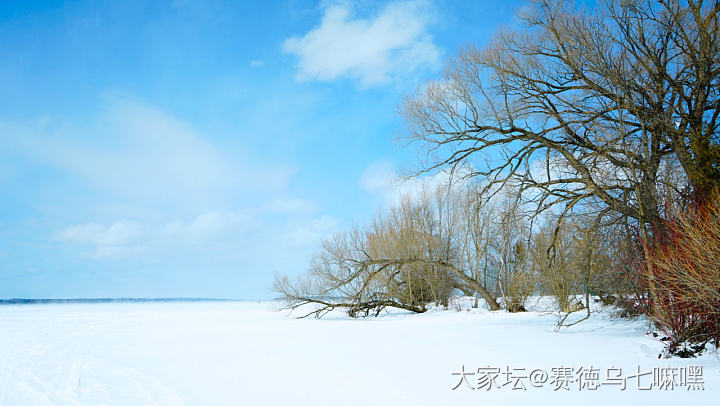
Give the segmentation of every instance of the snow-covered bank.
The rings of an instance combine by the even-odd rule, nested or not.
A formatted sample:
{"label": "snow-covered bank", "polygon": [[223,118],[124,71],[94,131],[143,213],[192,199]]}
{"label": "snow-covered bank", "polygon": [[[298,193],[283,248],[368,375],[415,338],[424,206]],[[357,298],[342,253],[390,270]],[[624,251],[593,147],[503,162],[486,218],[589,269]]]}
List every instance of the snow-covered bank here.
{"label": "snow-covered bank", "polygon": [[[711,405],[720,397],[720,360],[713,354],[694,359],[657,359],[663,344],[645,334],[644,323],[597,317],[558,333],[554,332],[556,317],[537,312],[518,314],[477,311],[436,311],[418,315],[399,313],[355,320],[333,314],[324,319],[296,319],[284,312],[276,312],[277,303],[224,302],[220,303],[125,303],[0,306],[0,405],[229,405],[252,404],[341,405],[542,404],[596,404]],[[577,381],[556,392],[550,382],[555,367],[598,368],[600,381],[605,381],[608,368],[622,368],[623,377],[669,367],[687,372],[689,366],[702,366],[703,390],[688,391],[683,385],[672,390],[637,390],[636,378],[627,378],[624,392],[616,385],[601,385],[597,390],[579,389]],[[479,386],[477,368],[515,368],[514,377],[540,368],[548,373],[548,381],[540,388],[521,378],[527,389],[512,390],[512,384],[490,390],[470,388],[464,381],[455,391],[463,369],[471,386]],[[641,376],[641,387],[652,382],[653,374]],[[502,386],[507,376],[500,375],[494,381]]]}

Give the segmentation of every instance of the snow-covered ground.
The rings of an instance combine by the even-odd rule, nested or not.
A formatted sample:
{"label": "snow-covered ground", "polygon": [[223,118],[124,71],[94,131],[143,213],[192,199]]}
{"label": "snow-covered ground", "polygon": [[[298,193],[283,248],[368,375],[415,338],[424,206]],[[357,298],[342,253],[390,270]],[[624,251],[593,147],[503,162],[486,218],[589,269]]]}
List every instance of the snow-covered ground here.
{"label": "snow-covered ground", "polygon": [[[663,344],[648,335],[642,321],[616,320],[597,314],[590,320],[555,333],[556,316],[539,312],[516,314],[481,311],[434,311],[419,315],[396,313],[365,319],[351,319],[334,313],[323,319],[296,319],[276,310],[277,302],[223,302],[219,303],[139,303],[28,305],[0,306],[0,405],[289,405],[543,405],[548,404],[606,405],[717,405],[720,398],[720,360],[713,353],[696,359],[657,359]],[[669,389],[638,390],[636,379],[638,368],[641,373],[653,371],[658,376],[684,372],[683,383],[703,382],[704,390],[687,390],[687,385]],[[487,377],[485,367],[511,369],[511,384],[490,389],[469,389]],[[620,367],[627,386],[623,392],[617,385],[602,384],[596,390],[580,389],[576,377],[584,376],[591,386],[617,374]],[[547,372],[547,381],[538,388],[522,377],[539,368]],[[553,390],[561,382],[561,367],[575,368],[567,389]],[[641,387],[653,382],[653,373],[641,376]],[[493,381],[500,386],[508,376],[500,374]],[[464,369],[467,382],[452,390],[460,381]],[[519,380],[527,389],[512,390]],[[692,373],[698,370],[691,366],[702,366],[702,377]],[[588,372],[597,369],[597,380]],[[542,372],[533,372],[536,379],[542,378]]]}

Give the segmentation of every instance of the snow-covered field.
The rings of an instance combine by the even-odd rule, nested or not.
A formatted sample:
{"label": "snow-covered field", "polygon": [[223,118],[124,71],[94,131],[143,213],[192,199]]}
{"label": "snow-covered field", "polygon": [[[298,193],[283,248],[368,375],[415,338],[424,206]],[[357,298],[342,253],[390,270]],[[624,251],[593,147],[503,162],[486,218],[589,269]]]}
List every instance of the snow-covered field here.
{"label": "snow-covered field", "polygon": [[[136,303],[29,305],[0,306],[0,405],[309,405],[543,405],[548,404],[606,405],[717,405],[720,398],[720,360],[713,354],[694,359],[657,359],[663,345],[646,334],[642,321],[615,320],[600,315],[564,331],[554,332],[556,316],[538,312],[515,314],[481,311],[435,311],[420,315],[396,313],[358,320],[332,314],[323,319],[296,319],[276,310],[276,302],[225,302],[217,303]],[[562,367],[598,369],[598,380],[587,374],[585,383],[606,381],[608,368],[620,367],[627,386],[623,392],[617,385],[602,384],[596,390],[578,389],[577,373],[566,389],[553,390]],[[702,376],[684,376],[685,381],[704,384],[704,390],[687,390],[687,385],[669,389],[638,390],[634,374],[654,371],[658,377],[689,369],[697,365],[702,366]],[[499,388],[470,390],[482,381],[484,367],[511,369],[512,383]],[[521,377],[541,368],[548,373],[547,381],[537,388]],[[641,387],[653,382],[653,373],[641,376]],[[453,390],[460,380],[463,367],[468,381]],[[502,386],[508,376],[499,374],[494,382]],[[512,390],[519,380],[527,389]]]}

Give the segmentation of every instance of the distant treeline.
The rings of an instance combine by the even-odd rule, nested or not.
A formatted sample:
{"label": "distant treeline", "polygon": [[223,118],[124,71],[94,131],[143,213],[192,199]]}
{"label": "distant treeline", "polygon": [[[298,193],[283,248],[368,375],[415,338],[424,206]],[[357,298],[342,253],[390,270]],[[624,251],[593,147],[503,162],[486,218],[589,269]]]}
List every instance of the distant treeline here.
{"label": "distant treeline", "polygon": [[237,301],[237,299],[196,298],[80,298],[58,299],[38,299],[16,298],[10,299],[0,299],[0,305],[17,304],[60,304],[83,303],[134,303],[157,302],[210,302],[233,301]]}

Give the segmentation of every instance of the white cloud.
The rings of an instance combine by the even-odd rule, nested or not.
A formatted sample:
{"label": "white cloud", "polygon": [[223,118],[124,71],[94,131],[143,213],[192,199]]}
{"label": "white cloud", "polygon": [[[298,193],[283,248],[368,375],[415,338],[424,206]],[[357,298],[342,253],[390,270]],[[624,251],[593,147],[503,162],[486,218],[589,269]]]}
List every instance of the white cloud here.
{"label": "white cloud", "polygon": [[396,205],[405,197],[416,198],[425,191],[432,191],[442,186],[446,186],[452,182],[461,182],[464,178],[458,174],[453,175],[446,171],[440,171],[434,174],[417,177],[405,178],[399,176],[393,167],[392,163],[385,161],[378,161],[369,165],[363,174],[360,179],[360,185],[369,192],[381,198],[382,204],[391,206]]}
{"label": "white cloud", "polygon": [[391,163],[388,161],[376,161],[369,165],[361,177],[360,182],[361,185],[364,189],[373,193],[386,193],[392,186],[397,178],[396,174]]}
{"label": "white cloud", "polygon": [[170,251],[199,246],[221,246],[233,241],[237,241],[246,235],[251,229],[252,220],[250,215],[231,211],[209,211],[201,214],[187,221],[176,220],[161,224],[147,224],[143,225],[136,221],[126,220],[117,221],[107,226],[92,222],[69,226],[55,233],[54,236],[57,241],[79,245],[90,249],[89,255],[94,258],[111,257],[124,257],[143,252],[155,252]]}
{"label": "white cloud", "polygon": [[317,206],[314,202],[299,198],[279,198],[272,201],[267,207],[267,211],[278,213],[297,213],[310,212],[316,210]]}
{"label": "white cloud", "polygon": [[257,212],[209,211],[188,220],[180,219],[164,223],[142,224],[136,221],[122,220],[106,225],[91,222],[69,226],[54,233],[54,240],[75,245],[85,248],[87,256],[94,258],[124,258],[142,255],[161,255],[173,252],[187,253],[192,252],[198,253],[200,249],[252,252],[260,250],[276,252],[281,252],[287,248],[310,247],[318,244],[331,233],[336,231],[339,223],[337,219],[326,215],[307,219],[296,219],[278,224],[265,221],[257,217]]}
{"label": "white cloud", "polygon": [[[245,196],[253,196],[255,205],[262,199],[283,191],[295,169],[280,163],[261,162],[241,150],[229,152],[184,122],[156,108],[127,100],[114,98],[109,100],[103,113],[85,127],[73,128],[63,123],[57,125],[45,124],[40,128],[10,129],[22,135],[21,147],[36,159],[43,161],[106,194],[114,201],[130,205],[150,207],[177,215],[185,215],[227,206],[227,201],[238,200]],[[0,130],[7,126],[0,122]]]}
{"label": "white cloud", "polygon": [[106,227],[95,223],[89,223],[71,226],[57,234],[57,238],[62,241],[78,243],[83,243],[95,245],[125,245],[134,242],[141,234],[141,228],[139,224],[135,222],[122,220]]}
{"label": "white cloud", "polygon": [[90,246],[93,248],[92,257],[102,257],[113,256],[130,251],[136,251],[144,236],[143,228],[139,223],[132,221],[122,220],[114,223],[108,226],[104,226],[96,223],[88,223],[71,226],[55,233],[55,239],[59,241]]}
{"label": "white cloud", "polygon": [[[124,258],[140,255],[160,255],[164,253],[177,252],[190,253],[202,249],[252,252],[258,250],[273,250],[279,253],[287,248],[310,247],[317,244],[338,228],[338,219],[325,215],[309,218],[301,214],[316,209],[315,205],[311,202],[300,199],[277,199],[267,206],[241,212],[237,211],[209,211],[190,218],[157,223],[121,220],[105,225],[92,222],[72,225],[54,233],[54,239],[59,242],[71,244],[84,248],[90,258]],[[302,215],[278,222],[274,218],[262,218],[262,212],[274,214],[279,212]]]}
{"label": "white cloud", "polygon": [[290,228],[284,235],[284,243],[294,247],[305,246],[309,246],[317,244],[325,238],[329,236],[332,232],[336,231],[339,224],[338,220],[332,217],[325,215],[314,219],[304,226],[294,227]]}
{"label": "white cloud", "polygon": [[224,242],[245,234],[249,230],[252,221],[250,216],[245,214],[229,211],[214,211],[201,214],[189,222],[178,220],[166,224],[163,229],[163,237],[167,238],[175,244],[195,244]]}
{"label": "white cloud", "polygon": [[264,66],[264,62],[261,60],[255,59],[250,62],[250,67],[253,68],[259,68],[263,66]]}
{"label": "white cloud", "polygon": [[302,267],[317,245],[337,224],[336,220],[323,214],[315,202],[288,193],[290,180],[300,167],[254,156],[240,138],[205,134],[188,123],[152,106],[124,99],[109,98],[97,115],[89,115],[81,122],[56,118],[16,122],[0,119],[0,133],[11,135],[0,138],[0,149],[13,152],[22,160],[53,175],[52,179],[39,183],[40,209],[49,218],[50,236],[58,247],[79,258],[112,262],[119,260],[136,267],[186,266],[212,269],[221,266],[265,272],[282,269],[297,270]]}
{"label": "white cloud", "polygon": [[283,45],[283,52],[297,56],[299,60],[296,77],[300,80],[310,80],[331,81],[344,77],[359,79],[364,86],[380,84],[412,72],[424,66],[437,66],[440,52],[427,31],[428,26],[431,21],[431,11],[425,1],[410,1],[398,1],[388,4],[375,15],[365,19],[354,16],[352,7],[348,3],[333,4],[326,7],[320,24],[304,35],[288,38]]}

